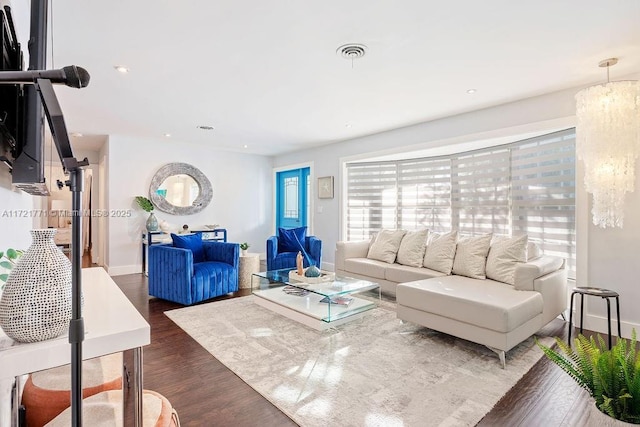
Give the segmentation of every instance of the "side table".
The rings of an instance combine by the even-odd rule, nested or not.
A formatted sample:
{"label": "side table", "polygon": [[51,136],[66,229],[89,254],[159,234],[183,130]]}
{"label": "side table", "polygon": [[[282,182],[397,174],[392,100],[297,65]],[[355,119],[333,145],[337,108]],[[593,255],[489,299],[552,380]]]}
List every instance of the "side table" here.
{"label": "side table", "polygon": [[254,273],[258,273],[260,268],[260,254],[256,253],[247,253],[239,256],[239,288],[242,289],[247,288],[251,288],[251,278]]}
{"label": "side table", "polygon": [[619,302],[619,294],[614,291],[602,288],[592,287],[577,287],[572,290],[570,302],[570,315],[569,320],[568,343],[571,347],[572,324],[573,310],[573,302],[575,294],[579,294],[581,299],[580,312],[580,333],[583,333],[583,321],[584,295],[597,296],[606,300],[607,306],[608,334],[608,345],[610,350],[612,346],[611,325],[610,298],[615,298],[616,302],[617,325],[618,329],[618,337],[621,337],[620,313]]}

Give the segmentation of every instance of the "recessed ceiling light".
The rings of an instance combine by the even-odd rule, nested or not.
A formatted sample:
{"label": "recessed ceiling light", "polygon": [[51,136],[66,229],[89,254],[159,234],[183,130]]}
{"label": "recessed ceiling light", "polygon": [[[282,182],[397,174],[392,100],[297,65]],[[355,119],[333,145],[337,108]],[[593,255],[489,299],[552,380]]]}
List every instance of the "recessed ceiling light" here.
{"label": "recessed ceiling light", "polygon": [[345,125],[346,128],[350,128],[353,126],[349,123],[348,123],[346,124]]}
{"label": "recessed ceiling light", "polygon": [[73,137],[82,137],[83,135],[82,133],[74,132],[70,134]]}
{"label": "recessed ceiling light", "polygon": [[129,72],[129,68],[123,65],[115,65],[114,68],[119,72],[125,74]]}
{"label": "recessed ceiling light", "polygon": [[197,128],[203,130],[213,130],[214,128],[213,126],[205,125],[198,125]]}
{"label": "recessed ceiling light", "polygon": [[475,89],[469,89],[465,92],[468,94],[472,94],[476,93],[477,90]]}
{"label": "recessed ceiling light", "polygon": [[164,136],[168,138],[172,136],[171,135],[170,133],[164,133]]}
{"label": "recessed ceiling light", "polygon": [[243,148],[246,148],[244,149],[248,148],[248,146],[246,143],[244,146],[243,144]]}

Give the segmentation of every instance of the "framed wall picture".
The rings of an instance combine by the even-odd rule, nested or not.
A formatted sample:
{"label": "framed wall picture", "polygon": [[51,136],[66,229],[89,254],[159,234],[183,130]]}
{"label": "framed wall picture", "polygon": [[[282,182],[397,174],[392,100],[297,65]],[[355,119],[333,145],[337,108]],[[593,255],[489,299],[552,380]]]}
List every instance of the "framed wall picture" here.
{"label": "framed wall picture", "polygon": [[325,177],[318,177],[318,198],[323,199],[332,199],[334,196],[334,176],[327,176]]}

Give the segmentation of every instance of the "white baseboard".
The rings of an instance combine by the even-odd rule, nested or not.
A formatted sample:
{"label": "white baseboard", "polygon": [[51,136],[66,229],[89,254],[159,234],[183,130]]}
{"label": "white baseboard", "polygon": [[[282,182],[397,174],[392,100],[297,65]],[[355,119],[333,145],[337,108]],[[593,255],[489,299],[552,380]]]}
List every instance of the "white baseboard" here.
{"label": "white baseboard", "polygon": [[335,264],[331,263],[322,262],[321,269],[322,270],[335,272]]}
{"label": "white baseboard", "polygon": [[[590,314],[585,311],[584,323],[583,329],[594,331],[599,333],[602,335],[606,335],[608,330],[608,325],[606,317]],[[629,322],[622,320],[621,323],[621,333],[624,338],[630,338],[632,330],[640,331],[640,324]],[[613,336],[617,336],[617,318],[615,312],[615,303],[612,304],[611,329]],[[576,313],[574,311],[573,324],[577,329],[580,324],[580,317],[576,317]]]}
{"label": "white baseboard", "polygon": [[141,265],[129,265],[125,266],[121,266],[115,267],[105,266],[106,270],[110,276],[115,276],[131,274],[141,273]]}

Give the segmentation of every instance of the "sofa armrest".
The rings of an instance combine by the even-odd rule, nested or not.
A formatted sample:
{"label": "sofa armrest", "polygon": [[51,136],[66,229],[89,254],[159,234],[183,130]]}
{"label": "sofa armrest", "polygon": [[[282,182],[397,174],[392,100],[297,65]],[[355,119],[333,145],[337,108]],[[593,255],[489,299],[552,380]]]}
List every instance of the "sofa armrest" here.
{"label": "sofa armrest", "polygon": [[211,242],[203,241],[203,247],[206,261],[214,261],[223,262],[232,265],[236,270],[239,266],[239,243],[232,243],[212,241]]}
{"label": "sofa armrest", "polygon": [[534,281],[539,278],[546,275],[565,268],[565,261],[563,258],[552,256],[543,256],[533,260],[517,265],[514,274],[514,288],[520,290],[526,290],[530,291],[535,290]]}
{"label": "sofa armrest", "polygon": [[335,264],[336,270],[344,270],[344,260],[352,258],[366,258],[368,253],[370,241],[366,240],[364,241],[340,241],[336,243]]}
{"label": "sofa armrest", "polygon": [[149,284],[158,282],[173,281],[177,283],[190,283],[193,272],[193,254],[190,249],[175,248],[170,245],[151,245],[149,248]]}
{"label": "sofa armrest", "polygon": [[266,241],[266,258],[267,270],[273,270],[272,266],[277,255],[278,251],[278,242],[276,236],[270,236]]}

